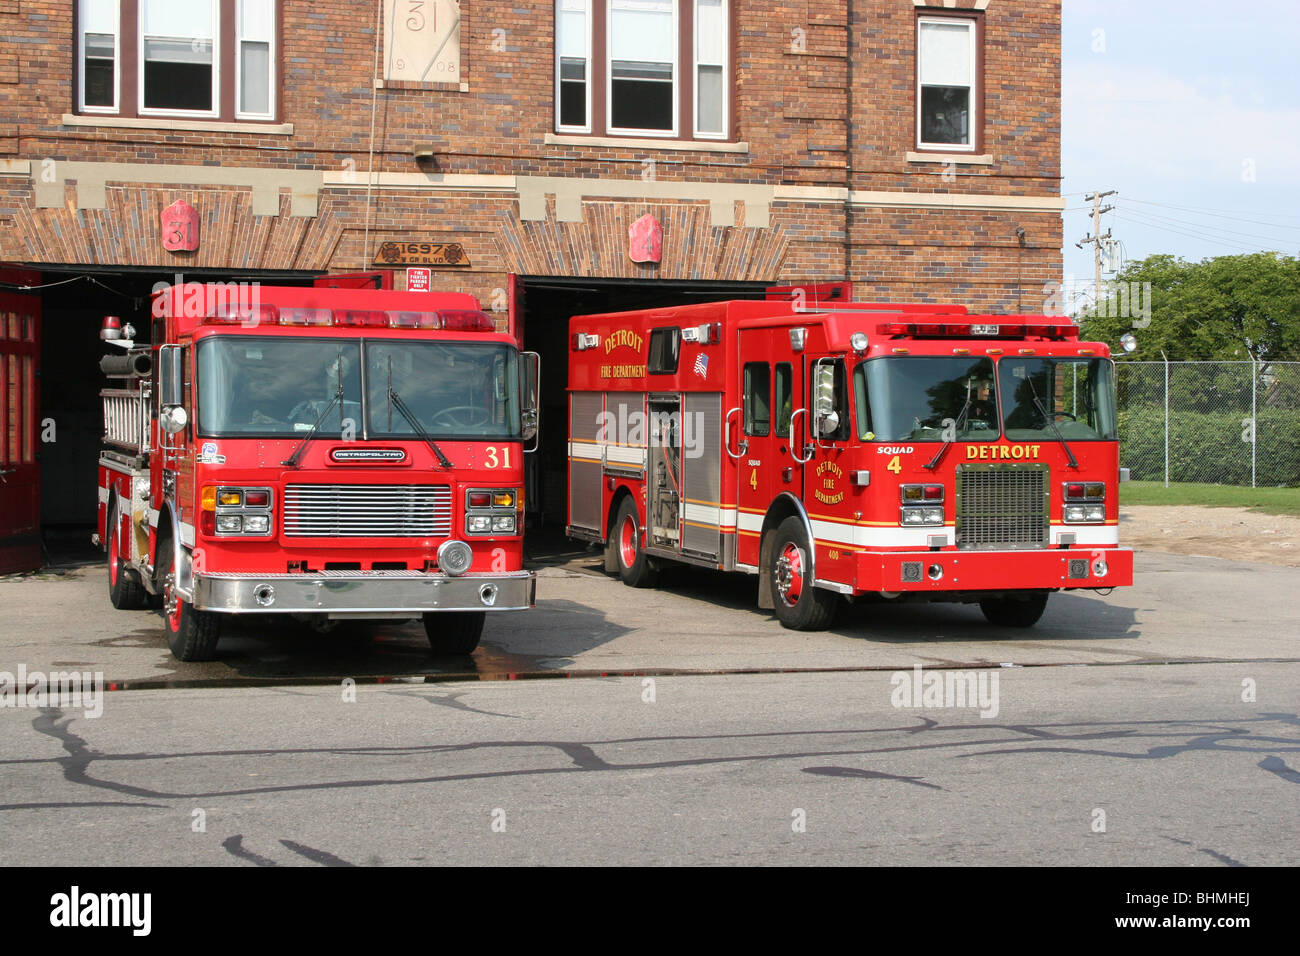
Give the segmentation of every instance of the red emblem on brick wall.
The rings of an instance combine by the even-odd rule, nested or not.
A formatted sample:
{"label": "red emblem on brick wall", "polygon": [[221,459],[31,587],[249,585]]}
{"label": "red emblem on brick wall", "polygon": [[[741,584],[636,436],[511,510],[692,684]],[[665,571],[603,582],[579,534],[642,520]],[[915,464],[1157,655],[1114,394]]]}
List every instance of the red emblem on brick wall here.
{"label": "red emblem on brick wall", "polygon": [[199,215],[196,209],[183,200],[178,200],[161,213],[162,242],[165,249],[172,252],[193,252],[199,248]]}
{"label": "red emblem on brick wall", "polygon": [[640,263],[650,262],[657,263],[661,262],[662,256],[663,235],[662,228],[653,216],[647,213],[629,227],[629,255],[632,261]]}

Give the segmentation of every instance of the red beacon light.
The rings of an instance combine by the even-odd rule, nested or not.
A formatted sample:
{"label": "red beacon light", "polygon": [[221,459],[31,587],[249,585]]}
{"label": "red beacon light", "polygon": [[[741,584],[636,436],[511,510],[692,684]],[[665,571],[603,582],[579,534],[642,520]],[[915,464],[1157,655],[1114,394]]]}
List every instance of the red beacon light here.
{"label": "red beacon light", "polygon": [[219,303],[215,304],[212,313],[204,319],[205,324],[236,324],[250,326],[279,324],[279,311],[274,305],[260,304],[254,306],[242,305],[238,303]]}
{"label": "red beacon light", "polygon": [[105,315],[103,319],[100,335],[101,340],[106,341],[118,340],[122,338],[122,330],[120,317],[112,315]]}
{"label": "red beacon light", "polygon": [[335,326],[381,328],[388,327],[389,323],[388,313],[383,311],[365,310],[336,310],[333,314],[333,322]]}
{"label": "red beacon light", "polygon": [[390,311],[386,313],[389,327],[393,328],[422,329],[436,329],[446,331],[479,332],[495,332],[495,325],[490,317],[481,311],[473,310],[441,310],[433,312]]}
{"label": "red beacon light", "polygon": [[495,332],[495,325],[491,318],[481,311],[475,310],[443,310],[438,313],[441,320],[441,329],[449,331],[480,332]]}

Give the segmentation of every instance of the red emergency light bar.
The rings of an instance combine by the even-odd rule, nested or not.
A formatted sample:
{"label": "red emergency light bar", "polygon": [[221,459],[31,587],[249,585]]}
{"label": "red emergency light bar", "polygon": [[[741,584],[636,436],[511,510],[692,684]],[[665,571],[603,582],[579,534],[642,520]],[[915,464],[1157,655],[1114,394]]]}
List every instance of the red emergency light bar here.
{"label": "red emergency light bar", "polygon": [[292,326],[413,329],[430,329],[467,332],[494,332],[495,324],[489,316],[479,310],[443,310],[428,312],[384,310],[305,308],[278,308],[272,305],[260,305],[253,309],[220,307],[203,321],[208,324],[270,325]]}
{"label": "red emergency light bar", "polygon": [[1061,324],[1027,324],[994,322],[984,323],[975,322],[955,323],[949,322],[939,323],[894,322],[877,325],[878,334],[888,336],[979,338],[1029,338],[1033,337],[1060,340],[1077,337],[1077,327],[1071,323]]}
{"label": "red emergency light bar", "polygon": [[250,325],[279,324],[279,311],[274,305],[262,305],[252,306],[242,305],[236,302],[220,302],[215,305],[213,314],[207,317],[204,321],[211,324],[246,324]]}

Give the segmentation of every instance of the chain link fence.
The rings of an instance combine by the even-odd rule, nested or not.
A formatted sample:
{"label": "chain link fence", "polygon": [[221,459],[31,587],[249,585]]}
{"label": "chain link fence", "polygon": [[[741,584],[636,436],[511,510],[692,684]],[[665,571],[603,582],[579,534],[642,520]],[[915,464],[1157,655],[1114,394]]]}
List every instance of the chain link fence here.
{"label": "chain link fence", "polygon": [[1300,362],[1157,362],[1120,360],[1116,363],[1121,466],[1130,469],[1131,480],[1210,483],[1256,487],[1300,485]]}

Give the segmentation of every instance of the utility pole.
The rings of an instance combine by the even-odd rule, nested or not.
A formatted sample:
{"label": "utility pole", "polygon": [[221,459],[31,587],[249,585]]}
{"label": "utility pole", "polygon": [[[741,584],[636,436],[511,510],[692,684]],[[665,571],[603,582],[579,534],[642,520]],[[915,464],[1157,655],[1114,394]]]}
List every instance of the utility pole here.
{"label": "utility pole", "polygon": [[1114,189],[1110,191],[1094,193],[1085,197],[1085,201],[1093,204],[1093,229],[1091,234],[1078,242],[1076,246],[1081,249],[1085,244],[1092,244],[1094,248],[1095,280],[1094,292],[1095,298],[1094,309],[1100,308],[1102,289],[1102,241],[1111,238],[1111,230],[1107,231],[1105,235],[1100,235],[1101,216],[1108,212],[1113,211],[1114,207],[1109,205],[1102,208],[1101,203],[1106,197],[1118,194]]}

